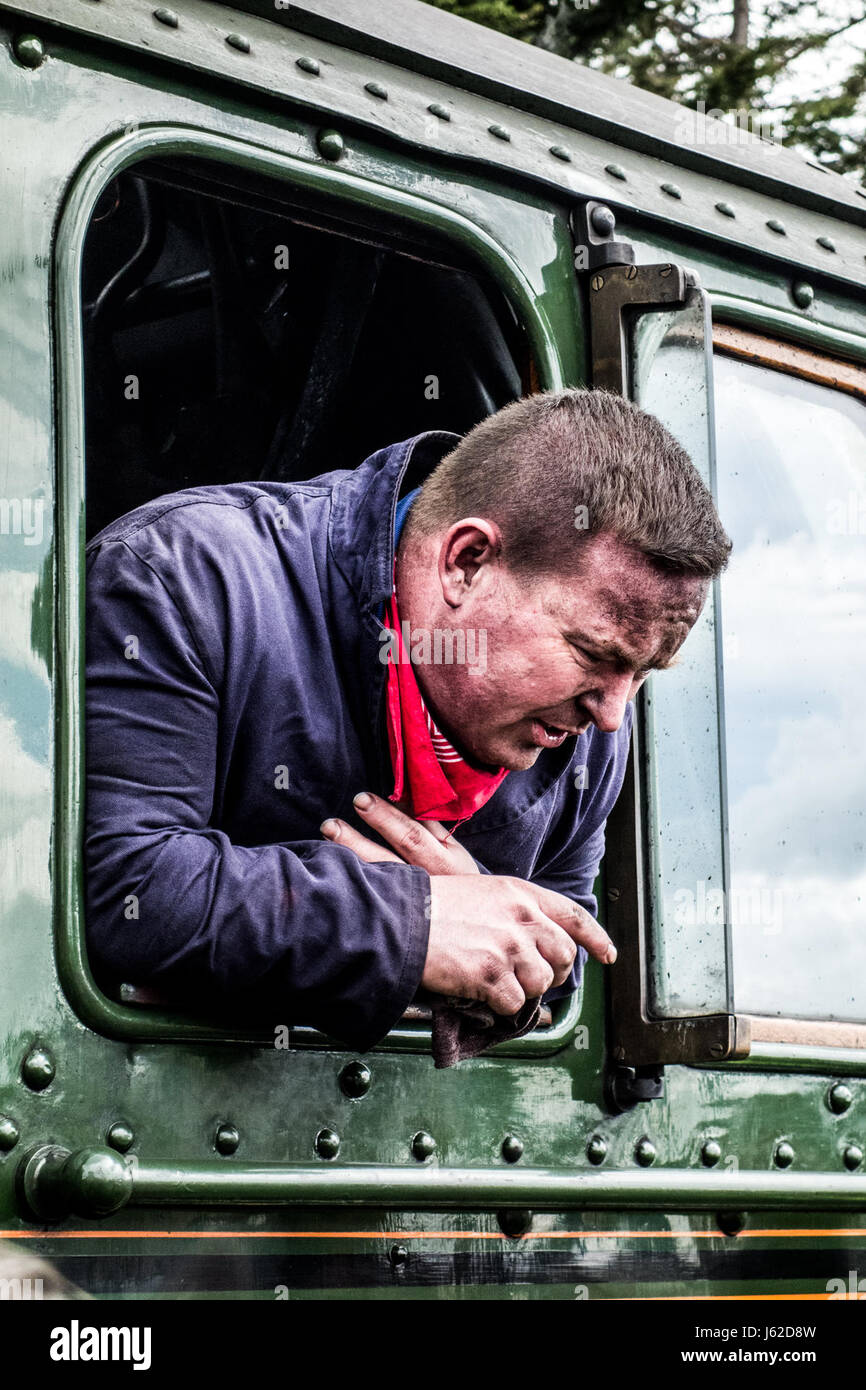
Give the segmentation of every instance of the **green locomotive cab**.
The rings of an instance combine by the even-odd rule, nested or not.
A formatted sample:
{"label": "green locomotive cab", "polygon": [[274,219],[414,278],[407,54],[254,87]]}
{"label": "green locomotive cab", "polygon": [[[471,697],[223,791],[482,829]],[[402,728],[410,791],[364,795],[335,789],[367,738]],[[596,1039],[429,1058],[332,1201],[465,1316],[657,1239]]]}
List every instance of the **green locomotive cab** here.
{"label": "green locomotive cab", "polygon": [[[866,333],[864,191],[766,140],[712,122],[697,132],[694,113],[410,0],[144,4],[142,0],[0,0],[0,88],[4,117],[0,370],[3,556],[0,1063],[0,1227],[94,1298],[616,1298],[828,1295],[866,1262],[866,884],[863,873],[866,764],[858,735],[858,634],[866,619]],[[632,397],[668,425],[713,490],[735,551],[676,667],[641,691],[627,782],[609,824],[598,903],[620,953],[609,979],[590,961],[582,990],[548,1010],[534,1032],[445,1072],[432,1067],[430,1016],[417,1007],[364,1056],[288,1016],[279,1031],[172,1005],[134,979],[110,988],[89,962],[82,903],[84,541],[133,506],[184,487],[258,479],[297,480],[358,464],[379,447],[432,428],[462,433],[513,399],[567,385],[602,385]]]}

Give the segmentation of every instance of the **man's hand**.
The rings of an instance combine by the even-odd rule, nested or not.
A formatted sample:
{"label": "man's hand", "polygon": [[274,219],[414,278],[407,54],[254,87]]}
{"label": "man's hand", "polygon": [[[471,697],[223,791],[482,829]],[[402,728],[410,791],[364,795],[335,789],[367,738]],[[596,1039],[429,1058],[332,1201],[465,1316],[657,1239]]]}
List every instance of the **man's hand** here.
{"label": "man's hand", "polygon": [[367,825],[393,846],[397,853],[393,853],[369,839],[342,820],[332,819],[325,821],[320,828],[325,837],[350,849],[367,862],[404,862],[424,868],[430,875],[476,874],[480,872],[474,859],[437,820],[420,822],[408,816],[391,803],[369,793],[360,793],[354,800],[354,806]]}
{"label": "man's hand", "polygon": [[536,997],[568,978],[579,944],[601,963],[613,963],[617,953],[607,933],[589,913],[567,896],[514,877],[481,874],[474,859],[437,821],[416,821],[385,800],[364,792],[354,802],[360,817],[398,851],[393,853],[336,818],[323,823],[321,831],[329,840],[346,846],[367,862],[405,862],[425,868],[431,877],[431,923],[422,984],[433,993],[482,1000],[499,1014],[515,1015],[527,999]]}
{"label": "man's hand", "polygon": [[579,944],[602,963],[613,963],[617,952],[606,932],[587,911],[561,893],[509,876],[465,876],[431,877],[431,919],[427,958],[421,984],[435,993],[483,1000],[498,1014],[515,1015],[527,999],[536,997],[568,978]]}

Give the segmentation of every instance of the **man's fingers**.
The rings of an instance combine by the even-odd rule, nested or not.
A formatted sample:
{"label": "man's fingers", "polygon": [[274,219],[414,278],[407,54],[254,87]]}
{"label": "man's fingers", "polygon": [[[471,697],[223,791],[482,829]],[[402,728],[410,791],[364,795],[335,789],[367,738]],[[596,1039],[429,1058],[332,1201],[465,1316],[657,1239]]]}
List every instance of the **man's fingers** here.
{"label": "man's fingers", "polygon": [[[405,862],[421,866],[433,874],[448,873],[450,862],[447,852],[439,838],[418,822],[401,811],[391,803],[370,793],[364,792],[354,798],[354,806],[366,823],[392,845]],[[439,825],[439,830],[444,840],[444,832]]]}
{"label": "man's fingers", "polygon": [[504,971],[495,981],[490,983],[481,991],[483,999],[495,1013],[510,1016],[517,1014],[528,997],[513,972]]}
{"label": "man's fingers", "polygon": [[541,996],[554,985],[555,973],[548,961],[535,951],[532,951],[514,961],[514,973],[527,999]]}
{"label": "man's fingers", "polygon": [[560,927],[552,922],[548,925],[543,923],[538,929],[536,935],[536,945],[541,956],[549,963],[554,975],[553,984],[560,985],[569,977],[577,952],[577,943]]}
{"label": "man's fingers", "polygon": [[342,820],[332,818],[325,821],[320,827],[321,832],[325,838],[351,849],[359,858],[367,862],[402,862],[396,854],[368,839]]}
{"label": "man's fingers", "polygon": [[535,897],[543,913],[559,925],[574,941],[583,946],[595,958],[605,964],[612,964],[616,959],[616,948],[607,933],[591,915],[577,903],[561,894],[534,884],[526,885]]}

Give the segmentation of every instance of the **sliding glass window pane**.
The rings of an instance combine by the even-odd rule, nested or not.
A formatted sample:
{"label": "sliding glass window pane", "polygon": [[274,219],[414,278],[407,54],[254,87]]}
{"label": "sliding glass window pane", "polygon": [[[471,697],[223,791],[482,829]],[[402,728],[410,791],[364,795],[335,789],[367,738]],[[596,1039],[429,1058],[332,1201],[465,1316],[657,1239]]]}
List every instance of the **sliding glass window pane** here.
{"label": "sliding glass window pane", "polygon": [[861,720],[866,676],[866,407],[857,397],[767,368],[717,355],[715,364],[719,508],[735,548],[721,585],[731,874],[728,907],[733,920],[735,1007],[746,1013],[866,1021],[866,749]]}

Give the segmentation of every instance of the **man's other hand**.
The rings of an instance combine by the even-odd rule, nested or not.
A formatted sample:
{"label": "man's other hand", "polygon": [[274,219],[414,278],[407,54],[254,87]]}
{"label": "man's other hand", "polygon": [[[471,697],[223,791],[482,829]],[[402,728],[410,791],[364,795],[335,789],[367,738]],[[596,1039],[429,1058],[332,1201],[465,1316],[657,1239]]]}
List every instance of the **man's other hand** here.
{"label": "man's other hand", "polygon": [[325,837],[354,851],[365,862],[403,862],[424,868],[431,875],[480,874],[473,856],[436,820],[416,821],[391,803],[370,793],[360,793],[354,800],[355,808],[366,824],[394,847],[395,854],[368,838],[340,819],[326,820],[320,828]]}

